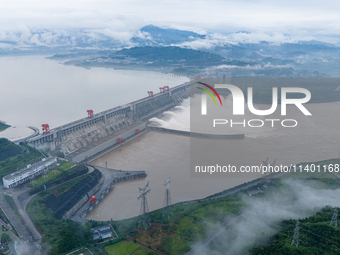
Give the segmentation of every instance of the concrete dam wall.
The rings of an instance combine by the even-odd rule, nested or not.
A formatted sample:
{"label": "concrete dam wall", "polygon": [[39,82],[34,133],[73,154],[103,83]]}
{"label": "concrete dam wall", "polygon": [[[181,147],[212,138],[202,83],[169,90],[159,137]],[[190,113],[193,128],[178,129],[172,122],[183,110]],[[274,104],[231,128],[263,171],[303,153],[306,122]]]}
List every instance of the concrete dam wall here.
{"label": "concrete dam wall", "polygon": [[64,125],[56,128],[51,129],[49,133],[44,133],[29,139],[28,141],[30,145],[40,149],[62,152],[68,160],[76,162],[85,161],[94,155],[106,150],[119,144],[117,140],[127,140],[141,133],[145,132],[146,128],[145,122],[150,118],[181,103],[185,99],[189,97],[189,91],[190,83],[183,83],[164,92],[155,94],[151,97],[148,97],[95,114],[91,117],[84,118]]}

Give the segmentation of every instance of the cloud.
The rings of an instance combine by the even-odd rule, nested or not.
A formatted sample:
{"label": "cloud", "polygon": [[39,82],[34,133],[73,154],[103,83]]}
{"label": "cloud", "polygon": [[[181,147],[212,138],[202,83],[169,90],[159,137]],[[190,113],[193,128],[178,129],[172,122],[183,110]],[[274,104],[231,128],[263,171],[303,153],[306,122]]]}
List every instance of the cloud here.
{"label": "cloud", "polygon": [[[187,0],[161,1],[150,0],[142,1],[135,0],[121,1],[95,0],[62,0],[58,1],[46,0],[34,0],[30,1],[18,0],[0,2],[0,35],[2,44],[15,43],[20,46],[31,45],[75,45],[83,41],[84,44],[94,43],[100,44],[100,41],[127,43],[132,36],[136,35],[141,38],[146,35],[138,33],[139,29],[145,25],[150,24],[188,30],[200,33],[213,32],[206,40],[198,40],[182,45],[196,49],[213,47],[218,44],[266,41],[276,43],[315,39],[333,43],[338,41],[340,33],[340,3],[335,1],[317,2],[312,2],[304,0],[287,2],[260,0],[255,2],[251,1],[227,1],[215,0],[207,2],[202,0],[194,1]],[[238,31],[247,31],[252,33],[235,33]],[[327,7],[327,2],[331,5],[332,9]]]}
{"label": "cloud", "polygon": [[[340,189],[333,190],[320,188],[318,182],[312,182],[306,183],[302,180],[284,180],[282,187],[273,192],[268,193],[263,197],[252,197],[246,196],[242,199],[246,204],[246,208],[242,213],[241,219],[233,225],[223,230],[223,233],[216,238],[209,248],[204,248],[200,247],[200,252],[196,254],[204,255],[208,254],[211,255],[228,254],[232,255],[243,254],[255,244],[259,244],[265,242],[271,236],[280,231],[279,223],[285,219],[300,219],[313,215],[322,208],[328,205],[339,208],[340,204],[338,197],[340,196]],[[222,226],[211,223],[207,223],[207,227],[212,233]]]}

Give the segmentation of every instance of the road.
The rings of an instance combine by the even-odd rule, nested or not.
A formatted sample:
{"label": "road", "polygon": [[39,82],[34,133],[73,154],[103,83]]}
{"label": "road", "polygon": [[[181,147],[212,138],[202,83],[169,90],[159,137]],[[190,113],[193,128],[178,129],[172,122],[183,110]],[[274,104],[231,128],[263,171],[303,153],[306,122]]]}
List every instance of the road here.
{"label": "road", "polygon": [[38,244],[34,243],[34,237],[29,232],[24,224],[20,222],[20,221],[14,213],[13,211],[5,200],[1,195],[0,197],[0,206],[3,211],[10,222],[19,235],[20,237],[21,245],[22,243],[25,250],[25,254],[31,255],[40,254],[45,254],[45,252],[40,248]]}

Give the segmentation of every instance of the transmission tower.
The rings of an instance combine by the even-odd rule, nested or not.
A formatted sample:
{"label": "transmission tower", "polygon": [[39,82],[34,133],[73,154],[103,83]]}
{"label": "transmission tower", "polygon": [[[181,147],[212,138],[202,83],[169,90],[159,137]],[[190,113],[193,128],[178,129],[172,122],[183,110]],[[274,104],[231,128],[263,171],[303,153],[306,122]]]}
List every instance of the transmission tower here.
{"label": "transmission tower", "polygon": [[168,217],[168,219],[170,214],[169,209],[169,207],[171,204],[170,186],[171,179],[170,177],[168,180],[164,181],[165,191],[164,201],[163,208],[163,218],[166,214]]}
{"label": "transmission tower", "polygon": [[148,216],[148,212],[149,212],[146,195],[152,190],[150,189],[147,190],[147,189],[149,185],[149,181],[144,188],[139,188],[139,193],[141,193],[137,198],[139,201],[141,198],[141,203],[139,221],[138,228],[143,224],[146,231],[147,227],[147,224],[151,225],[150,222],[150,220]]}
{"label": "transmission tower", "polygon": [[296,221],[296,225],[295,227],[293,239],[291,245],[295,245],[297,248],[299,244],[299,220]]}
{"label": "transmission tower", "polygon": [[333,226],[337,227],[337,219],[338,215],[337,208],[335,208],[333,213],[330,225],[335,225]]}

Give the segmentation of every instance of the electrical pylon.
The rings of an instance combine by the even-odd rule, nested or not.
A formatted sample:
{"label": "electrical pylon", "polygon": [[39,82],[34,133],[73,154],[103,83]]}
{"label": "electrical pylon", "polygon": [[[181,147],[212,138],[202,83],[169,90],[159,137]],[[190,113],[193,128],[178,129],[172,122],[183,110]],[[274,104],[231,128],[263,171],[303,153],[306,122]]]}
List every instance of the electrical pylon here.
{"label": "electrical pylon", "polygon": [[296,225],[295,227],[293,239],[291,245],[295,245],[297,248],[299,244],[299,220],[296,221]]}
{"label": "electrical pylon", "polygon": [[166,214],[167,215],[169,219],[170,213],[169,211],[171,203],[170,186],[171,179],[169,176],[169,179],[165,181],[164,180],[165,192],[163,208],[163,218]]}
{"label": "electrical pylon", "polygon": [[330,225],[334,225],[334,227],[337,227],[337,219],[338,215],[337,208],[335,208],[333,213]]}
{"label": "electrical pylon", "polygon": [[141,198],[141,203],[139,221],[138,228],[143,224],[146,231],[148,223],[151,226],[150,221],[148,214],[149,211],[147,201],[146,195],[152,190],[150,189],[147,190],[147,189],[149,185],[149,181],[144,188],[139,188],[139,192],[141,193],[137,198],[139,201]]}

